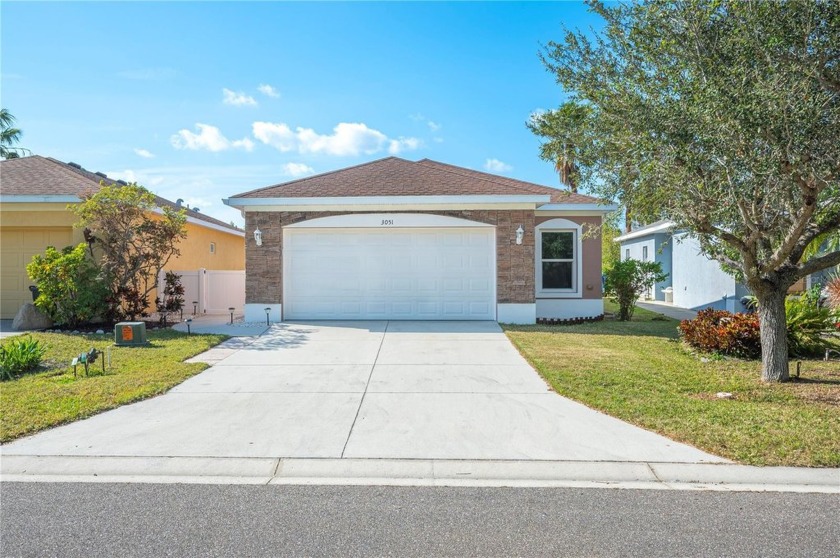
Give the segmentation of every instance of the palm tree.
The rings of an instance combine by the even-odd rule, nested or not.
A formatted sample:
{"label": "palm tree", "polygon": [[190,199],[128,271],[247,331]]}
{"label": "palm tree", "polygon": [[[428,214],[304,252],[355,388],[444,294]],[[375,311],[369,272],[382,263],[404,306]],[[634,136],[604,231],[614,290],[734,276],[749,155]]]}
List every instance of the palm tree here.
{"label": "palm tree", "polygon": [[21,130],[13,126],[16,119],[7,109],[3,108],[0,111],[0,155],[5,159],[19,158],[23,153],[24,155],[31,152],[27,149],[13,146],[18,143],[22,134]]}
{"label": "palm tree", "polygon": [[578,169],[574,156],[574,144],[563,144],[562,149],[555,164],[555,169],[559,174],[561,183],[569,187],[571,193],[577,193],[578,189],[576,180]]}

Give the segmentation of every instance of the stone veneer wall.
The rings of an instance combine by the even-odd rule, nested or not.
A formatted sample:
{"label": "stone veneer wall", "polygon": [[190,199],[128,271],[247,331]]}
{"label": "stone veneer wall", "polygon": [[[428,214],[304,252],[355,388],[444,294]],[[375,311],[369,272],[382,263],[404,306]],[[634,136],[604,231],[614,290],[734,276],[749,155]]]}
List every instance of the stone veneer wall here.
{"label": "stone veneer wall", "polygon": [[[534,210],[464,210],[460,211],[417,211],[401,213],[419,213],[449,216],[495,225],[497,246],[497,303],[531,303],[535,302],[534,243]],[[246,303],[264,303],[271,304],[282,303],[282,227],[310,219],[358,212],[246,212]],[[515,245],[516,230],[520,225],[524,228],[525,234],[522,245]],[[259,228],[262,233],[263,246],[257,247],[253,237],[254,228]]]}

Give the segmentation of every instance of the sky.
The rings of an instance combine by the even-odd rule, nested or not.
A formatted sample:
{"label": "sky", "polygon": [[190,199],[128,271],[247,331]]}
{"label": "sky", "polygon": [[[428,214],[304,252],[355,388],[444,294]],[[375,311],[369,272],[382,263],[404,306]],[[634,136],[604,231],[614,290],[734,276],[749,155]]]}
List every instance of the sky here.
{"label": "sky", "polygon": [[0,102],[14,115],[23,134],[20,147],[120,179],[135,181],[171,201],[182,197],[188,205],[227,222],[243,223],[238,211],[224,205],[222,199],[246,191],[395,155],[411,160],[430,159],[552,186],[560,185],[552,164],[538,159],[539,140],[524,126],[531,113],[559,106],[566,95],[537,57],[544,44],[561,38],[565,28],[586,30],[600,28],[600,20],[579,2],[527,3],[454,3],[108,2],[50,3],[2,1],[0,11]]}

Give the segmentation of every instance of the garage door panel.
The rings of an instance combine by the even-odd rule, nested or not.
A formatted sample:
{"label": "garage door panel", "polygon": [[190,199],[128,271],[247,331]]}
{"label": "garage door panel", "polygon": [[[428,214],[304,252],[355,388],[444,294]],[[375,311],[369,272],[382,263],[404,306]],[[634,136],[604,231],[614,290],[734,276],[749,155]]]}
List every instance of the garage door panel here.
{"label": "garage door panel", "polygon": [[42,229],[19,229],[3,228],[0,232],[0,287],[0,316],[5,319],[13,318],[22,304],[31,301],[31,294],[28,289],[32,283],[26,272],[26,266],[36,254],[43,254],[47,246],[51,245],[59,249],[72,244],[72,229],[68,228]]}
{"label": "garage door panel", "polygon": [[335,233],[316,230],[287,230],[284,239],[284,316],[291,319],[495,319],[494,229],[479,230],[439,229],[362,229]]}

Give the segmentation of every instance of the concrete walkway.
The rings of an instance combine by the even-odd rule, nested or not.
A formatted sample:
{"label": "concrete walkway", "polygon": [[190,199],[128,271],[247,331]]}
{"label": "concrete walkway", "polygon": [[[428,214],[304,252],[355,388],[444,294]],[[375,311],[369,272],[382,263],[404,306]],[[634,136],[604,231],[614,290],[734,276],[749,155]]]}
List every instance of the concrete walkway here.
{"label": "concrete walkway", "polygon": [[9,319],[0,320],[0,339],[13,336],[20,335],[28,333],[24,331],[19,331],[12,329],[13,320]]}
{"label": "concrete walkway", "polygon": [[214,315],[202,315],[193,317],[187,316],[187,319],[192,320],[189,323],[183,320],[172,326],[172,329],[183,332],[189,332],[200,334],[221,334],[233,337],[255,337],[263,334],[271,327],[267,324],[262,322],[256,323],[244,322],[242,316],[234,314],[233,323],[231,323],[230,314],[218,315]]}
{"label": "concrete walkway", "polygon": [[680,321],[693,319],[697,316],[697,312],[692,310],[674,306],[673,305],[658,301],[638,301],[637,306],[646,310],[652,311]]}
{"label": "concrete walkway", "polygon": [[247,482],[385,484],[461,484],[505,486],[611,486],[669,488],[706,486],[717,481],[730,488],[765,486],[824,491],[838,472],[789,470],[768,475],[766,469],[746,468],[623,422],[555,394],[516,351],[495,322],[316,322],[275,324],[263,336],[234,338],[198,357],[215,365],[159,397],[123,407],[2,446],[2,480],[97,480],[159,482]]}

